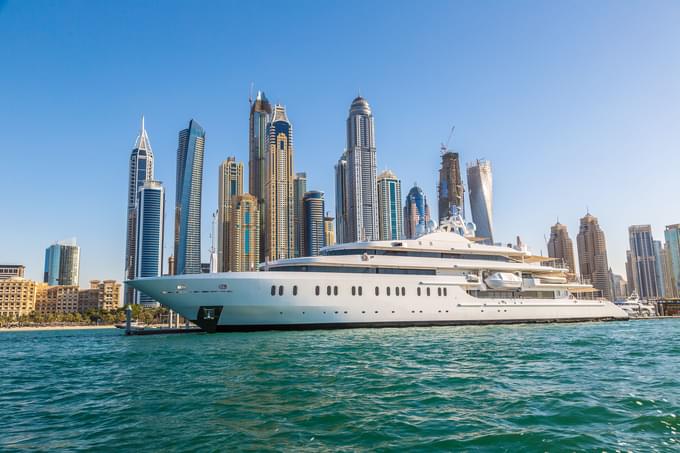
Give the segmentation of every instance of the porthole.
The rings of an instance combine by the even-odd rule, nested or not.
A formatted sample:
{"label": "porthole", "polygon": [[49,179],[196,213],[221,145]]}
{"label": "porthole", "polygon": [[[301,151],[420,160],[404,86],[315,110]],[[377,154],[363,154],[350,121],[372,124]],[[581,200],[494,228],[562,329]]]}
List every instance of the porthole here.
{"label": "porthole", "polygon": [[376,309],[375,314],[378,314],[378,311]]}
{"label": "porthole", "polygon": [[362,296],[362,288],[360,285],[358,288],[358,295],[361,296]]}
{"label": "porthole", "polygon": [[423,313],[421,309],[419,312],[419,313]]}
{"label": "porthole", "polygon": [[316,296],[319,296],[320,294],[320,286],[317,285],[315,288],[315,292]]}
{"label": "porthole", "polygon": [[335,296],[338,296],[338,286],[334,286],[333,292]]}
{"label": "porthole", "polygon": [[331,294],[331,290],[332,292],[331,286],[327,286],[327,295],[330,296]]}
{"label": "porthole", "polygon": [[352,296],[355,296],[356,294],[356,287],[354,286],[351,287],[351,292]]}
{"label": "porthole", "polygon": [[344,314],[347,314],[349,312],[345,311],[344,310]]}
{"label": "porthole", "polygon": [[412,309],[411,313],[415,313],[414,309],[413,311]]}
{"label": "porthole", "polygon": [[417,289],[417,296],[421,296],[421,289],[419,286]]}
{"label": "porthole", "polygon": [[276,287],[274,284],[271,288],[271,294],[273,297],[276,293]]}
{"label": "porthole", "polygon": [[387,287],[386,290],[386,295],[389,296],[390,296],[390,287]]}
{"label": "porthole", "polygon": [[362,314],[365,314],[365,311],[362,310]]}
{"label": "porthole", "polygon": [[294,285],[293,288],[293,292],[292,292],[294,296],[296,296],[298,292],[298,288],[297,285]]}
{"label": "porthole", "polygon": [[279,286],[278,292],[279,296],[282,296],[283,294],[283,286]]}
{"label": "porthole", "polygon": [[337,314],[340,312],[336,311],[333,313]]}
{"label": "porthole", "polygon": [[393,309],[392,313],[394,314],[395,312]]}

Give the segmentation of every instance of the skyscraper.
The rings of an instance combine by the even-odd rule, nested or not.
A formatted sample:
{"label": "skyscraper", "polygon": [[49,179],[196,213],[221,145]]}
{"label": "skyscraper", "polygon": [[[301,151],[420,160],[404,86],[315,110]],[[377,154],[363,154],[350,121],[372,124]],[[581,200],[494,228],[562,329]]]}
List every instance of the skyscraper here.
{"label": "skyscraper", "polygon": [[656,298],[659,294],[657,283],[656,266],[656,260],[652,235],[651,225],[634,225],[629,227],[630,255],[630,270],[633,282],[629,281],[629,285],[633,285],[640,298],[645,299]]}
{"label": "skyscraper", "polygon": [[[136,262],[135,278],[154,277],[162,275],[163,257],[163,239],[165,211],[165,193],[161,182],[147,180],[137,193],[137,222],[135,235],[137,244],[135,264]],[[134,291],[134,303],[149,306],[158,306],[157,302],[147,295],[138,291]]]}
{"label": "skyscraper", "polygon": [[658,297],[666,297],[665,266],[664,264],[665,260],[665,253],[661,241],[653,240],[656,280]]}
{"label": "skyscraper", "polygon": [[269,129],[268,150],[266,154],[265,195],[265,205],[264,210],[266,214],[265,230],[265,257],[270,260],[275,260],[294,257],[295,239],[293,177],[293,154],[294,154],[292,125],[288,120],[284,106],[280,105],[275,105]]}
{"label": "skyscraper", "polygon": [[415,238],[424,233],[431,218],[430,213],[430,209],[423,191],[417,184],[414,184],[407,195],[404,207],[404,234],[405,238],[410,239]]}
{"label": "skyscraper", "polygon": [[266,97],[264,92],[258,91],[255,101],[251,101],[249,125],[249,193],[257,199],[258,206],[261,212],[259,216],[260,222],[259,232],[261,236],[259,250],[261,255],[259,260],[264,262],[265,244],[265,198],[266,198],[265,183],[267,170],[265,161],[268,150],[269,128],[272,110],[271,105]]}
{"label": "skyscraper", "polygon": [[438,198],[439,220],[447,218],[451,212],[454,206],[462,213],[464,212],[464,190],[460,168],[460,161],[458,153],[442,147],[441,154],[441,167],[439,173]]}
{"label": "skyscraper", "polygon": [[379,240],[398,240],[403,238],[403,214],[401,186],[400,180],[390,170],[386,170],[377,177],[378,191]]}
{"label": "skyscraper", "polygon": [[559,259],[563,263],[557,263],[565,266],[569,269],[568,278],[571,280],[575,279],[576,275],[576,270],[573,247],[573,243],[568,234],[567,226],[558,222],[551,227],[551,232],[548,244],[548,252],[550,257]]}
{"label": "skyscraper", "polygon": [[324,196],[323,192],[317,191],[310,191],[305,193],[303,198],[304,222],[303,231],[304,247],[303,256],[318,256],[320,251],[325,245],[324,220],[324,213],[325,209],[324,202]]}
{"label": "skyscraper", "polygon": [[239,195],[243,194],[243,164],[236,161],[234,157],[229,157],[219,166],[219,183],[217,231],[218,238],[217,253],[217,272],[226,272],[230,270],[229,244],[230,238],[230,220],[232,209],[233,198]]}
{"label": "skyscraper", "polygon": [[610,268],[609,273],[612,289],[612,296],[614,300],[621,300],[626,298],[629,294],[626,281],[621,275],[614,274]]}
{"label": "skyscraper", "polygon": [[200,236],[201,218],[201,202],[205,131],[196,121],[192,119],[187,129],[180,131],[177,158],[174,254],[175,260],[175,271],[176,275],[201,273],[201,240]]}
{"label": "skyscraper", "polygon": [[610,300],[614,300],[607,256],[605,236],[599,225],[597,218],[588,213],[584,217],[580,219],[580,228],[577,237],[577,245],[580,273],[582,278],[587,280],[596,288],[601,291],[602,297]]}
{"label": "skyscraper", "polygon": [[71,240],[59,241],[47,248],[45,254],[44,282],[51,286],[70,286],[79,284],[79,268],[80,248],[77,246],[75,238]]}
{"label": "skyscraper", "polygon": [[379,240],[376,171],[376,154],[374,120],[369,103],[359,95],[351,104],[347,121],[347,147],[345,153],[347,165],[344,197],[347,204],[347,216],[345,220],[342,242],[353,242],[359,240]]}
{"label": "skyscraper", "polygon": [[326,246],[330,246],[336,244],[335,237],[334,222],[334,218],[327,215],[324,218],[324,226],[325,242]]}
{"label": "skyscraper", "polygon": [[491,165],[489,161],[479,159],[467,165],[467,177],[469,193],[471,214],[476,227],[476,236],[480,238],[484,238],[486,243],[493,244],[493,218],[492,205],[493,185]]}
{"label": "skyscraper", "polygon": [[665,227],[664,235],[666,244],[667,258],[670,264],[670,285],[673,289],[671,297],[678,297],[680,294],[680,224],[673,224]]}
{"label": "skyscraper", "polygon": [[302,172],[303,173],[296,173],[293,181],[294,189],[294,222],[296,226],[295,233],[295,256],[297,257],[304,256],[304,239],[303,235],[304,221],[303,199],[307,190],[307,180],[306,173]]}
{"label": "skyscraper", "polygon": [[348,217],[348,190],[346,185],[348,181],[347,176],[347,164],[346,153],[343,154],[335,166],[335,194],[336,224],[336,242],[341,243],[348,242]]}
{"label": "skyscraper", "polygon": [[234,272],[256,271],[259,263],[260,254],[259,249],[260,244],[259,219],[260,211],[258,207],[257,200],[255,196],[246,193],[234,197],[232,204],[232,210],[230,226],[230,249],[228,254],[230,262],[229,269]]}
{"label": "skyscraper", "polygon": [[[136,205],[137,199],[137,193],[147,180],[153,180],[154,176],[154,161],[153,154],[144,123],[144,117],[142,116],[140,132],[136,140],[130,156],[129,165],[129,180],[128,189],[127,212],[126,244],[125,257],[125,277],[130,280],[135,278],[136,262],[135,264],[137,246],[135,237],[137,221],[137,209]],[[126,288],[124,299],[125,304],[130,304],[133,300],[133,288]]]}

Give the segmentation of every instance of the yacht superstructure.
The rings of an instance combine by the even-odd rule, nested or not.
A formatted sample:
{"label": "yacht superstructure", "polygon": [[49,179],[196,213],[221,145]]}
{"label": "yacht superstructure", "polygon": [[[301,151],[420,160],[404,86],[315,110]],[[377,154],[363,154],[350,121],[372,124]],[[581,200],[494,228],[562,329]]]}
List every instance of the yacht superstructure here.
{"label": "yacht superstructure", "polygon": [[533,255],[525,249],[479,244],[465,237],[462,224],[450,223],[433,232],[412,240],[360,242],[336,245],[323,249],[321,256],[286,259],[262,264],[260,272],[199,274],[137,279],[127,283],[209,331],[242,331],[284,329],[415,326],[607,320],[626,320],[629,315],[609,301],[591,297],[579,297],[596,291],[589,285],[566,281],[567,269],[553,266],[550,258]]}

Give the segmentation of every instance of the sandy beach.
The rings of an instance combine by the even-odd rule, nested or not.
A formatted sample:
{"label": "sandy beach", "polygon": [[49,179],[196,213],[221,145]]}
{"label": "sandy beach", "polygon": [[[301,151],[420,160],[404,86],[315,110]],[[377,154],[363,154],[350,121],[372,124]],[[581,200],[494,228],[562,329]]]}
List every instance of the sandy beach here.
{"label": "sandy beach", "polygon": [[32,327],[24,326],[20,327],[4,328],[0,328],[0,332],[8,332],[31,331],[40,331],[63,330],[83,330],[106,329],[112,329],[116,327],[113,325],[83,325],[81,326],[38,326]]}

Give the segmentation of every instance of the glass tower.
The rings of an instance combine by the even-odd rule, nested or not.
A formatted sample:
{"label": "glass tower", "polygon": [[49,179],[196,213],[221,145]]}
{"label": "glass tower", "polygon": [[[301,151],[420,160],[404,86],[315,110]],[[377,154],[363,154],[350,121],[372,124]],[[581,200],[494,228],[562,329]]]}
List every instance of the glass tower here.
{"label": "glass tower", "polygon": [[419,186],[414,185],[410,190],[406,198],[404,209],[404,234],[407,239],[416,238],[425,231],[430,220],[430,209],[423,191]]}
{"label": "glass tower", "polygon": [[195,274],[201,272],[201,240],[200,236],[201,218],[201,202],[205,130],[192,118],[188,128],[180,131],[177,159],[174,254],[176,274]]}
{"label": "glass tower", "polygon": [[305,256],[304,253],[305,247],[303,234],[304,222],[303,199],[307,190],[307,180],[306,173],[302,172],[303,173],[296,173],[294,180],[294,215],[296,228],[295,233],[295,257]]}
{"label": "glass tower", "polygon": [[652,299],[659,296],[658,281],[656,273],[656,259],[651,229],[651,225],[634,225],[629,227],[630,257],[630,271],[635,289],[641,299]]}
{"label": "glass tower", "polygon": [[310,191],[304,194],[303,203],[304,217],[303,226],[304,248],[304,256],[318,256],[321,249],[326,245],[324,227],[324,196],[323,192],[317,191]]}
{"label": "glass tower", "polygon": [[[125,253],[125,278],[130,280],[135,278],[136,262],[136,240],[137,210],[137,193],[147,180],[153,180],[154,174],[154,159],[152,150],[148,136],[145,128],[144,117],[142,117],[140,132],[136,140],[130,156],[129,165],[129,176],[127,208],[126,248]],[[133,289],[126,287],[124,295],[124,303],[129,305],[133,300]]]}
{"label": "glass tower", "polygon": [[267,170],[265,160],[267,152],[269,133],[269,127],[272,111],[271,105],[266,97],[264,92],[258,91],[256,98],[251,104],[249,124],[249,193],[255,196],[261,213],[259,217],[260,225],[260,261],[264,261],[265,245],[264,241],[265,201],[265,183]]}
{"label": "glass tower", "polygon": [[462,213],[464,213],[464,191],[460,168],[460,163],[459,154],[442,147],[441,154],[442,161],[439,173],[438,199],[438,213],[440,221],[448,217],[451,213],[453,208],[457,208]]}
{"label": "glass tower", "polygon": [[400,180],[390,170],[386,170],[377,177],[378,190],[379,218],[379,232],[380,240],[398,240],[403,238],[403,215],[401,185]]}
{"label": "glass tower", "polygon": [[[163,257],[163,239],[165,207],[165,193],[162,184],[157,181],[146,181],[138,192],[137,203],[138,210],[136,230],[137,245],[136,254],[136,269],[135,274],[136,278],[149,277],[156,277],[162,275]],[[157,302],[150,297],[138,291],[135,291],[134,302],[146,306],[158,306]]]}
{"label": "glass tower", "polygon": [[336,233],[336,241],[339,243],[343,243],[348,242],[347,226],[348,214],[347,198],[348,194],[347,185],[347,164],[346,153],[344,153],[335,166],[335,187]]}
{"label": "glass tower", "polygon": [[346,189],[347,216],[345,220],[345,229],[342,242],[352,242],[360,240],[379,240],[376,170],[377,164],[375,139],[374,120],[371,109],[367,101],[359,95],[351,104],[347,121],[347,147],[345,153],[347,164],[345,191]]}
{"label": "glass tower", "polygon": [[50,286],[79,285],[79,265],[80,249],[76,244],[75,239],[66,241],[60,241],[48,247],[45,253],[44,282]]}
{"label": "glass tower", "polygon": [[667,258],[670,269],[670,278],[669,287],[672,289],[670,297],[677,297],[680,293],[680,224],[676,224],[666,226],[664,234],[666,244]]}
{"label": "glass tower", "polygon": [[477,160],[473,163],[470,163],[467,168],[467,176],[469,192],[471,214],[476,227],[476,236],[483,239],[486,244],[493,244],[492,209],[492,198],[493,194],[492,189],[492,172],[490,162],[483,160]]}
{"label": "glass tower", "polygon": [[217,258],[217,272],[226,272],[230,270],[230,260],[229,256],[230,246],[230,223],[234,197],[238,196],[243,194],[243,164],[240,162],[236,162],[235,157],[229,157],[219,166],[219,177],[218,216],[217,237],[218,235]]}

